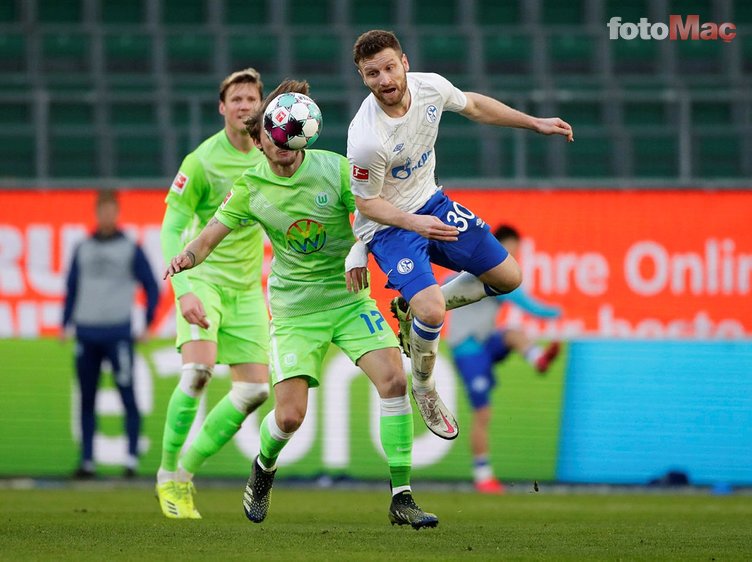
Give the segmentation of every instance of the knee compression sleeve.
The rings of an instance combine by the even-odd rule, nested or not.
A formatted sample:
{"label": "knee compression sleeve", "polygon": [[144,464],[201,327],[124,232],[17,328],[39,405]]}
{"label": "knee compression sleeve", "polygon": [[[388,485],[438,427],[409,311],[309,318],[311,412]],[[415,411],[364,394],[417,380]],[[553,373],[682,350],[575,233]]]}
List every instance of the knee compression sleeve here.
{"label": "knee compression sleeve", "polygon": [[255,383],[239,381],[233,381],[229,397],[233,405],[239,412],[243,412],[249,414],[261,405],[269,397],[269,387],[268,383]]}
{"label": "knee compression sleeve", "polygon": [[188,363],[182,366],[182,372],[179,384],[179,388],[186,394],[194,398],[199,397],[210,380],[212,375],[212,368],[207,365],[198,363]]}

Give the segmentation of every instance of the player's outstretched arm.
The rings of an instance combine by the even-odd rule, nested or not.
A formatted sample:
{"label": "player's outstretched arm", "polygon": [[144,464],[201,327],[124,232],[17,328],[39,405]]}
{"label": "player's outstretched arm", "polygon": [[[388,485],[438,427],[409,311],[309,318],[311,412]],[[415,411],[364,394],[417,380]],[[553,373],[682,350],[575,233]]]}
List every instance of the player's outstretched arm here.
{"label": "player's outstretched arm", "polygon": [[381,197],[366,199],[356,196],[355,199],[358,210],[364,215],[370,219],[381,224],[392,226],[415,232],[426,238],[441,241],[457,241],[459,233],[457,228],[444,223],[437,217],[430,215],[419,215],[402,211]]}
{"label": "player's outstretched arm", "polygon": [[471,120],[491,125],[529,129],[544,135],[561,135],[566,137],[569,142],[573,141],[573,129],[568,123],[557,117],[553,118],[537,118],[516,110],[493,98],[474,92],[465,92],[467,99],[467,105],[460,113]]}
{"label": "player's outstretched arm", "polygon": [[203,262],[211,252],[232,230],[220,222],[216,218],[212,218],[200,233],[197,238],[188,243],[182,252],[171,259],[170,263],[164,274],[163,279],[171,277],[184,270],[192,268]]}

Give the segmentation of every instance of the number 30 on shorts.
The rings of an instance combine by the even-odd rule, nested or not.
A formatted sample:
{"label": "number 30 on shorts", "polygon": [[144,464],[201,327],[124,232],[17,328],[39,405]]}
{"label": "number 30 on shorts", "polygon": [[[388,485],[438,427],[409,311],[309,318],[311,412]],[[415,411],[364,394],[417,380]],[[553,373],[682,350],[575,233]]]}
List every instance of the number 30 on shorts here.
{"label": "number 30 on shorts", "polygon": [[372,310],[368,312],[370,312],[370,316],[364,313],[361,313],[360,316],[365,322],[370,334],[373,334],[377,331],[383,331],[383,327],[384,319],[379,311]]}
{"label": "number 30 on shorts", "polygon": [[468,209],[458,203],[453,201],[452,204],[455,211],[449,211],[446,216],[446,220],[448,223],[452,224],[461,232],[467,231],[468,225],[468,220],[475,218],[475,215]]}

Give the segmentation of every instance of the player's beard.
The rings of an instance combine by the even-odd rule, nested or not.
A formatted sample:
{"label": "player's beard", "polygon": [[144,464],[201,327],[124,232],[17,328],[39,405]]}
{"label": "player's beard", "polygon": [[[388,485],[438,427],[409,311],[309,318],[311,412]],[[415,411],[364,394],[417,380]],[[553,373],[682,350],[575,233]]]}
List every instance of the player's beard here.
{"label": "player's beard", "polygon": [[380,91],[373,91],[374,95],[382,105],[391,107],[401,104],[405,96],[407,89],[407,82],[406,73],[403,73],[399,82],[395,81],[394,87],[396,88],[396,92],[390,92],[388,98]]}

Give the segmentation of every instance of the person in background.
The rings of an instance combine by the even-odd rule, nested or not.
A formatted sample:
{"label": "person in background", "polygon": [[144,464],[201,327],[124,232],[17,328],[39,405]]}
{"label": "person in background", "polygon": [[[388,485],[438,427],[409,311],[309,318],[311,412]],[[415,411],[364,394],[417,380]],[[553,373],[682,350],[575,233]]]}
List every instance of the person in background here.
{"label": "person in background", "polygon": [[142,248],[118,229],[119,204],[115,192],[101,190],[96,201],[96,230],[76,247],[67,277],[66,292],[60,338],[66,340],[70,326],[74,326],[76,343],[75,364],[80,392],[81,458],[73,477],[84,479],[92,478],[96,475],[93,443],[96,426],[95,400],[104,359],[108,361],[125,410],[125,430],[127,435],[128,449],[124,476],[134,477],[138,466],[138,443],[141,419],[135,399],[133,370],[134,342],[131,319],[136,291],[139,284],[146,293],[146,327],[143,338],[153,320],[159,297],[158,286]]}
{"label": "person in background", "polygon": [[[497,326],[496,321],[500,308],[506,302],[510,302],[533,316],[550,319],[558,318],[562,313],[559,307],[546,305],[534,299],[520,287],[510,293],[492,298],[488,298],[452,311],[446,337],[457,369],[462,379],[473,410],[470,440],[474,466],[473,473],[476,490],[482,493],[498,494],[504,492],[504,487],[496,478],[489,460],[489,441],[488,432],[491,416],[491,393],[496,384],[493,368],[508,357],[512,351],[517,352],[540,374],[545,374],[560,350],[560,344],[554,341],[544,348],[533,342],[521,329]],[[512,256],[517,256],[520,240],[520,233],[509,225],[501,225],[493,232],[496,238]]]}

